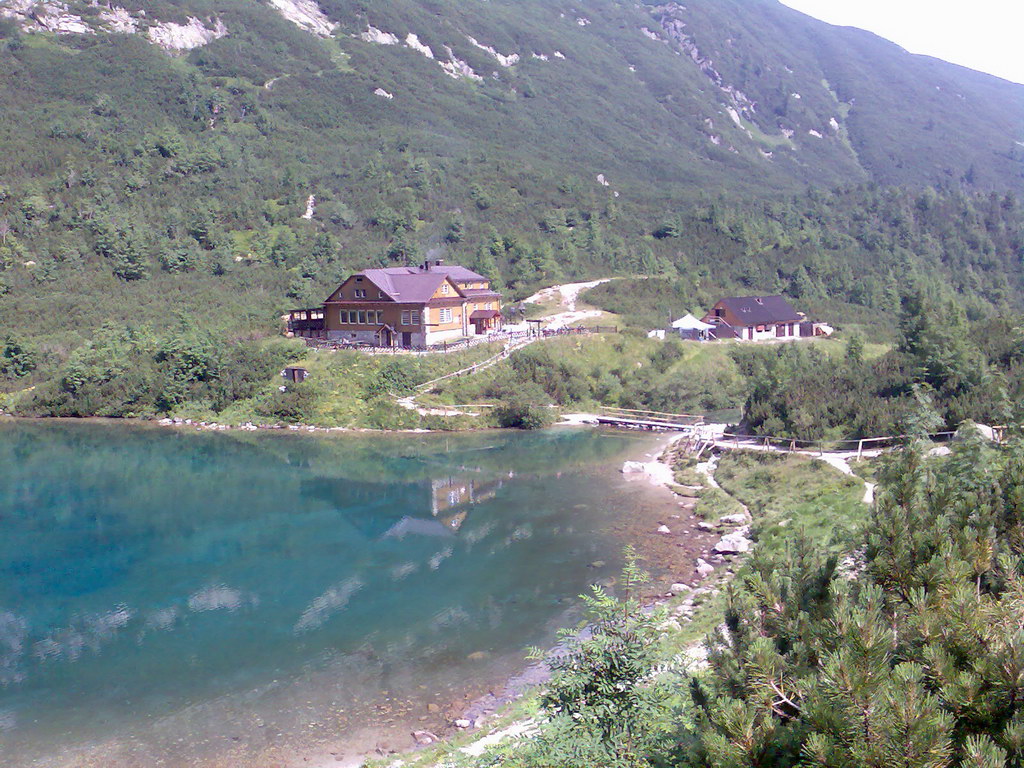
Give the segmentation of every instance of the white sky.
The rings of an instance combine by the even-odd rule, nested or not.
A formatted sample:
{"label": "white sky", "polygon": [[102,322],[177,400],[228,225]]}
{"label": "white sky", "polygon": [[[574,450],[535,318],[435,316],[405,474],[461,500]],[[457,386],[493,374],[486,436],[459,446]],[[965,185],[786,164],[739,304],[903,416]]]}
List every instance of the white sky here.
{"label": "white sky", "polygon": [[1024,0],[782,0],[783,4],[830,23],[867,29],[898,44],[912,53],[925,54],[1024,84]]}

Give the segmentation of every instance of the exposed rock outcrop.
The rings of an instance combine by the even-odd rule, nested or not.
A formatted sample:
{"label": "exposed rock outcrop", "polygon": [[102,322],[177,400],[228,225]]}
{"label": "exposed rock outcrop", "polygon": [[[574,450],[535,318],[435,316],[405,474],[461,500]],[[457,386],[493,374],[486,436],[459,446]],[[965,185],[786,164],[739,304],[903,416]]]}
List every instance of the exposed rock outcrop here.
{"label": "exposed rock outcrop", "polygon": [[384,45],[396,45],[400,42],[398,37],[392,33],[386,32],[370,25],[367,30],[359,35],[360,39],[366,42]]}
{"label": "exposed rock outcrop", "polygon": [[338,25],[329,20],[315,0],[269,0],[272,5],[288,20],[309,32],[320,37],[330,37]]}
{"label": "exposed rock outcrop", "polygon": [[99,14],[100,18],[104,21],[111,32],[130,34],[137,32],[139,25],[139,20],[130,13],[127,9],[116,6],[105,6],[100,9]]}
{"label": "exposed rock outcrop", "polygon": [[467,35],[467,40],[474,46],[484,51],[490,55],[502,66],[507,68],[517,64],[520,60],[520,56],[517,52],[506,55],[502,54],[492,47],[479,42],[474,38]]}
{"label": "exposed rock outcrop", "polygon": [[421,42],[416,34],[411,32],[406,36],[405,45],[409,48],[418,52],[430,59],[434,59],[435,57],[431,48]]}
{"label": "exposed rock outcrop", "polygon": [[44,32],[59,34],[94,34],[101,32],[132,34],[145,32],[146,38],[167,51],[189,50],[209,43],[228,34],[227,28],[219,18],[210,18],[205,21],[189,16],[185,24],[151,20],[144,10],[130,11],[123,7],[111,5],[99,6],[95,15],[84,18],[71,12],[68,5],[58,0],[0,0],[0,16],[17,20],[24,31],[29,33]]}
{"label": "exposed rock outcrop", "polygon": [[17,20],[26,32],[50,32],[60,34],[93,34],[94,30],[81,17],[71,13],[67,5],[57,0],[7,0],[0,4],[0,16]]}
{"label": "exposed rock outcrop", "polygon": [[448,56],[448,61],[439,61],[440,67],[450,76],[456,79],[463,78],[467,78],[476,81],[483,82],[483,77],[477,74],[467,62],[458,58],[454,53],[451,47],[445,45],[445,50]]}
{"label": "exposed rock outcrop", "polygon": [[686,24],[680,16],[687,10],[677,3],[673,2],[651,8],[651,14],[661,27],[661,34],[652,33],[644,28],[647,36],[670,43],[673,43],[681,49],[715,85],[725,93],[732,105],[741,114],[752,119],[756,105],[742,91],[727,83],[715,67],[713,61],[708,57],[703,55],[691,37],[685,32]]}
{"label": "exposed rock outcrop", "polygon": [[229,31],[220,19],[212,19],[210,28],[198,17],[188,17],[186,25],[173,22],[162,22],[150,27],[147,31],[147,36],[150,41],[169,51],[189,50],[200,47],[227,35]]}

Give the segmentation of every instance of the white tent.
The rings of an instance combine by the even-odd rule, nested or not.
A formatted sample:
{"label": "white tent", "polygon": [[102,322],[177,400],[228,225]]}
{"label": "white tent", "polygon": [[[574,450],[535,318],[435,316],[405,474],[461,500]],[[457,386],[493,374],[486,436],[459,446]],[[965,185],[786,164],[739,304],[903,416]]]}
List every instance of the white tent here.
{"label": "white tent", "polygon": [[708,331],[714,329],[714,325],[704,323],[697,319],[691,314],[686,315],[674,321],[671,325],[672,328],[677,330]]}

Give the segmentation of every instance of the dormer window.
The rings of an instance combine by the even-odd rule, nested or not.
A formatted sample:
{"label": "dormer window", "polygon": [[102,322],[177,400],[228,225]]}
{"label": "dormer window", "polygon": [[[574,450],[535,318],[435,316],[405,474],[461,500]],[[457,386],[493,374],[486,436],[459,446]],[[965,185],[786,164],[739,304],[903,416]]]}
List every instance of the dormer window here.
{"label": "dormer window", "polygon": [[760,305],[763,305],[763,299],[758,297],[759,298],[755,298],[756,303]]}
{"label": "dormer window", "polygon": [[355,289],[355,298],[359,299],[362,298],[366,298],[367,293],[365,289]]}

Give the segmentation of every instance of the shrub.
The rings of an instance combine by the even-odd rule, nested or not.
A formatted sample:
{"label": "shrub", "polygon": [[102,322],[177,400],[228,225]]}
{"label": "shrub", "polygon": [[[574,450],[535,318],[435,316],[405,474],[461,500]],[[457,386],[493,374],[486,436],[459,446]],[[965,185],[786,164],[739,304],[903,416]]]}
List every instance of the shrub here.
{"label": "shrub", "polygon": [[[659,726],[664,726],[668,708],[669,688],[661,677],[653,673],[659,657],[659,633],[657,627],[662,615],[643,610],[637,597],[638,590],[648,581],[648,574],[639,569],[635,552],[627,547],[625,564],[619,583],[622,595],[616,598],[595,584],[591,595],[583,597],[588,611],[588,632],[562,630],[565,652],[549,659],[553,675],[540,703],[548,722],[535,739],[525,743],[509,765],[536,767],[586,768],[639,768],[650,765],[646,757],[660,736]],[[535,649],[532,656],[539,659],[546,655]]]}
{"label": "shrub", "polygon": [[35,349],[8,334],[0,348],[0,376],[11,379],[24,377],[36,369],[37,361]]}
{"label": "shrub", "polygon": [[507,391],[499,405],[494,409],[497,422],[501,427],[532,430],[549,426],[554,420],[546,394],[538,384],[528,383],[511,392]]}

